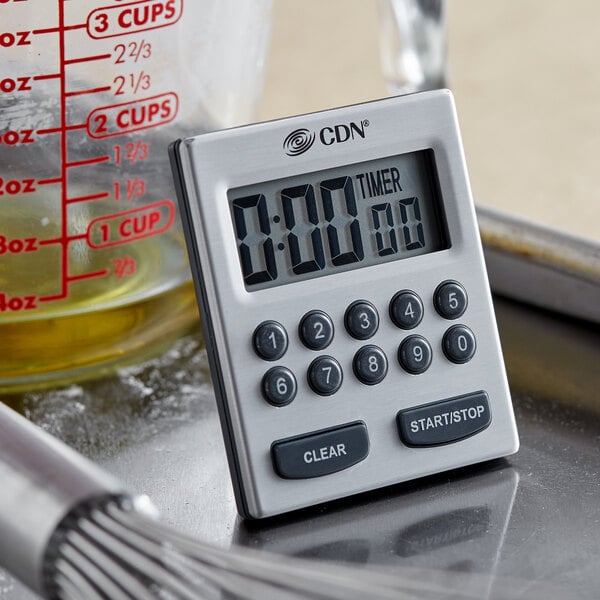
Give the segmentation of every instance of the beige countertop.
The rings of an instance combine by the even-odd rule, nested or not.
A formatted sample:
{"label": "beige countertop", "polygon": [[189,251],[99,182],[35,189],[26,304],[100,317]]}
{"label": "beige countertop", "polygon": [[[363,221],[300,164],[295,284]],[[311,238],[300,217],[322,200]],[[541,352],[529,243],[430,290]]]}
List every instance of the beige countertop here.
{"label": "beige countertop", "polygon": [[[497,3],[451,0],[448,12],[449,86],[455,94],[475,201],[587,237],[600,240],[600,3],[590,0],[574,0],[568,3],[544,0],[506,0]],[[379,60],[377,0],[275,0],[271,49],[267,65],[265,91],[261,119],[275,118],[383,97],[388,93],[381,73]]]}

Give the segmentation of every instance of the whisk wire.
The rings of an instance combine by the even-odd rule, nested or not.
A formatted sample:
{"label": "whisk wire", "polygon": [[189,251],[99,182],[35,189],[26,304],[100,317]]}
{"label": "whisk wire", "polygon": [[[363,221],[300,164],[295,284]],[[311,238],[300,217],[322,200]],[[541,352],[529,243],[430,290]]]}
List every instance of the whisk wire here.
{"label": "whisk wire", "polygon": [[232,600],[423,600],[429,598],[480,598],[479,590],[462,590],[452,578],[427,580],[419,571],[402,570],[400,574],[330,563],[324,563],[272,554],[263,551],[233,546],[226,549],[207,544],[175,531],[136,509],[132,503],[112,498],[99,504],[95,504],[67,523],[55,555],[55,581],[58,599],[65,600]]}
{"label": "whisk wire", "polygon": [[185,600],[197,600],[198,596],[197,592],[188,585],[186,581],[176,577],[163,566],[160,560],[155,560],[156,550],[161,548],[160,543],[145,541],[140,550],[132,544],[132,532],[128,532],[127,541],[123,541],[122,537],[125,532],[121,531],[119,536],[116,536],[89,520],[83,520],[80,526],[91,538],[97,541],[131,568],[135,570],[150,581],[155,581],[160,586],[169,588]]}
{"label": "whisk wire", "polygon": [[99,582],[97,574],[98,570],[95,565],[76,549],[70,547],[65,549],[65,553],[63,558],[57,560],[56,566],[58,574],[60,574],[73,584],[75,588],[79,590],[80,596],[84,597],[88,600],[103,600],[104,596],[99,586]]}
{"label": "whisk wire", "polygon": [[[281,556],[270,555],[272,569],[266,569],[265,552],[256,553],[250,549],[245,549],[241,552],[234,548],[222,549],[204,544],[173,531],[154,521],[147,522],[144,516],[135,513],[125,514],[114,507],[109,507],[109,514],[123,525],[126,521],[130,527],[142,527],[146,533],[169,542],[176,548],[187,556],[195,559],[193,564],[206,563],[211,568],[208,572],[212,574],[216,568],[226,571],[229,578],[234,574],[243,576],[243,594],[245,598],[251,598],[248,587],[248,582],[253,580],[265,583],[282,595],[284,591],[298,590],[304,600],[308,597],[329,600],[335,600],[339,598],[363,600],[368,597],[376,597],[385,600],[400,600],[402,591],[397,577],[381,578],[379,573],[372,574],[363,569],[358,577],[354,574],[350,579],[348,568],[329,563],[325,566],[315,562],[291,560]],[[318,591],[307,592],[307,582],[318,582]],[[264,598],[262,590],[258,598]]]}
{"label": "whisk wire", "polygon": [[[305,592],[300,594],[286,586],[282,587],[273,581],[267,581],[261,578],[251,577],[241,573],[236,573],[229,570],[216,571],[214,567],[196,559],[188,559],[184,562],[178,556],[176,561],[181,563],[180,568],[183,576],[190,571],[198,573],[205,577],[209,577],[216,582],[220,588],[234,597],[249,600],[268,600],[272,599],[283,600],[306,600],[310,598],[317,598],[314,594]],[[318,599],[326,599],[319,594]]]}
{"label": "whisk wire", "polygon": [[[56,585],[58,590],[60,590],[60,596],[62,600],[81,600],[82,589],[79,585],[79,578],[82,577],[81,573],[71,573],[68,577],[62,574],[58,574],[56,577]],[[99,596],[85,596],[93,600]],[[84,584],[87,585],[87,580]]]}
{"label": "whisk wire", "polygon": [[[176,576],[181,574],[181,570],[177,573],[171,573],[171,566],[166,559],[166,555],[179,556],[182,560],[184,557],[179,552],[170,549],[170,545],[154,535],[148,532],[147,528],[133,527],[126,517],[117,522],[113,517],[112,513],[106,514],[100,511],[94,511],[91,516],[94,523],[129,546],[135,551],[138,551],[151,558],[164,572],[168,572],[173,576],[175,581],[185,581],[189,589],[189,595],[196,600],[198,596],[198,589],[204,589],[205,593],[219,588],[207,581],[196,578],[192,580],[189,576],[182,578]],[[219,599],[219,592],[215,591],[214,596]],[[146,520],[147,524],[153,524],[152,520]]]}
{"label": "whisk wire", "polygon": [[[190,582],[190,576],[197,575],[203,583],[211,586],[216,590],[222,590],[235,596],[242,596],[251,600],[255,598],[261,600],[272,597],[276,590],[278,600],[306,600],[306,594],[299,596],[282,587],[274,590],[273,582],[258,580],[254,581],[248,576],[241,576],[231,570],[227,570],[225,561],[215,569],[206,559],[210,553],[206,552],[192,560],[182,554],[178,549],[165,542],[157,543],[162,537],[148,535],[148,525],[154,525],[153,521],[143,522],[144,528],[137,527],[141,524],[136,522],[136,526],[129,521],[129,513],[123,514],[113,507],[109,512],[110,516],[98,512],[93,515],[94,520],[104,528],[122,538],[127,530],[127,543],[133,547],[153,558],[174,575],[179,575],[179,579]],[[119,512],[122,518],[118,522],[113,520],[114,512]],[[194,583],[198,583],[198,577],[194,577]]]}
{"label": "whisk wire", "polygon": [[110,552],[99,546],[99,540],[91,540],[77,531],[67,533],[67,541],[73,548],[65,548],[64,552],[67,556],[74,550],[88,557],[108,577],[112,580],[117,588],[111,591],[111,597],[115,600],[130,600],[138,598],[142,600],[152,600],[153,596],[143,584],[126,569],[122,565],[120,561]]}

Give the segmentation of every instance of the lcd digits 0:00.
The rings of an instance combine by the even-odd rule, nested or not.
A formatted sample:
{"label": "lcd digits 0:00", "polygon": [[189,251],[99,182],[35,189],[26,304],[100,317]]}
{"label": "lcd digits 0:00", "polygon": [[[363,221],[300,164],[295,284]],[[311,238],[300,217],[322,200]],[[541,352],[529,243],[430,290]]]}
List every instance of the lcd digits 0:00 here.
{"label": "lcd digits 0:00", "polygon": [[449,245],[431,151],[420,151],[261,183],[230,190],[228,194],[237,241],[242,274],[246,288],[252,291],[446,249]]}

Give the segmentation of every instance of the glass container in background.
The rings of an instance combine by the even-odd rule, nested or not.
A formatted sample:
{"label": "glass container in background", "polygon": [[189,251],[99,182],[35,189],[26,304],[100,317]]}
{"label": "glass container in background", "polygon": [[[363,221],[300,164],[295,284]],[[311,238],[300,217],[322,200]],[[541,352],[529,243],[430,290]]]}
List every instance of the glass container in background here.
{"label": "glass container in background", "polygon": [[445,18],[446,4],[445,0],[379,0],[379,13],[380,47],[382,71],[391,94],[397,95],[447,87],[446,33]]}
{"label": "glass container in background", "polygon": [[269,35],[271,1],[235,0],[147,0],[126,3],[113,0],[43,1],[21,0],[0,4],[0,341],[0,391],[33,387],[49,381],[69,380],[110,367],[128,357],[138,356],[184,332],[198,317],[167,155],[168,143],[182,135],[235,125],[252,120],[261,93],[263,60]]}

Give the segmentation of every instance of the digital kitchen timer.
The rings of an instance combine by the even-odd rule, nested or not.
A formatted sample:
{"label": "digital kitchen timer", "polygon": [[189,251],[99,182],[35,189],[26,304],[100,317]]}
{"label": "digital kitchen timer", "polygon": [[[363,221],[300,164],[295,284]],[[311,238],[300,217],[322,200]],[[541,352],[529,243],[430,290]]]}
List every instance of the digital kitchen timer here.
{"label": "digital kitchen timer", "polygon": [[245,518],[261,518],[516,452],[519,444],[451,92],[442,89],[200,135],[174,142],[170,152],[238,510]]}

